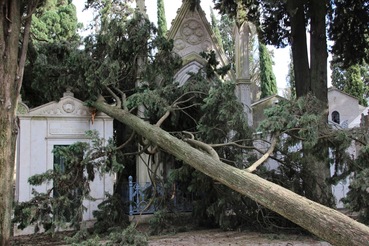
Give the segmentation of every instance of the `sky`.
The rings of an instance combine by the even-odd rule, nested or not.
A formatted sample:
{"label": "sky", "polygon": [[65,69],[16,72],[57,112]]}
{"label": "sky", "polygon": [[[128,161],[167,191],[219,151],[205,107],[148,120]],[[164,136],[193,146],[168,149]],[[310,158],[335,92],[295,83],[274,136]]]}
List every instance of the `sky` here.
{"label": "sky", "polygon": [[[289,48],[280,49],[276,49],[272,47],[267,47],[273,50],[274,54],[274,59],[273,71],[276,77],[277,83],[278,88],[286,88],[286,77],[288,72],[289,58]],[[165,12],[166,14],[167,26],[169,30],[172,21],[175,17],[178,10],[182,3],[182,0],[164,0]],[[86,25],[92,20],[92,16],[91,12],[83,11],[85,0],[73,0],[73,2],[76,6],[77,10],[77,14],[78,20]],[[157,22],[157,0],[146,0],[146,9],[150,20],[155,23]],[[210,20],[210,8],[213,4],[212,0],[201,0],[201,6],[207,16],[208,20]],[[216,13],[216,10],[213,12]]]}

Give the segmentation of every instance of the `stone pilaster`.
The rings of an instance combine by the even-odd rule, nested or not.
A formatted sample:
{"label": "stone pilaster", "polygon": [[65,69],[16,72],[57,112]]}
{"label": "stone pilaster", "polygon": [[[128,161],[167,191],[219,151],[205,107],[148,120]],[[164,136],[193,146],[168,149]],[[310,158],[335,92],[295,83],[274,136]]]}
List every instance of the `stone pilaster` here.
{"label": "stone pilaster", "polygon": [[248,22],[245,22],[241,25],[235,27],[235,57],[236,79],[236,95],[244,107],[244,111],[247,116],[249,126],[253,126],[252,107],[251,109],[252,97],[251,87],[249,63],[250,55],[249,49],[250,35],[250,28]]}

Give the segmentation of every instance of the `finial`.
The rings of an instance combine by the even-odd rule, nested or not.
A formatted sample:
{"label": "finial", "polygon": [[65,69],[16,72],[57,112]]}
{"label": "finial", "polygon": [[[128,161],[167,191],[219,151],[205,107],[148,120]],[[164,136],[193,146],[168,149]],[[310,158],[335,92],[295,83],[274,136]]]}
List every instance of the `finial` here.
{"label": "finial", "polygon": [[70,96],[70,97],[74,97],[74,93],[72,92],[71,91],[72,88],[68,86],[66,89],[66,92],[63,93],[63,97]]}

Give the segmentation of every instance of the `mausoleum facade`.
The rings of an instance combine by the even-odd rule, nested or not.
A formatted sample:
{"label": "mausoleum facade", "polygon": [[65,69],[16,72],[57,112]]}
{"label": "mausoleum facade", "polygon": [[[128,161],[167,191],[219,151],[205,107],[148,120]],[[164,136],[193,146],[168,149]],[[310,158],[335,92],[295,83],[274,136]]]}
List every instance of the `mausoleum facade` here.
{"label": "mausoleum facade", "polygon": [[[79,100],[75,98],[71,92],[66,92],[59,102],[51,102],[30,110],[24,103],[20,102],[18,107],[19,129],[17,148],[16,175],[15,194],[15,200],[20,202],[29,201],[32,197],[32,188],[39,192],[45,192],[52,187],[52,183],[46,184],[39,186],[32,186],[28,183],[28,179],[35,174],[40,174],[53,169],[55,158],[53,154],[53,149],[57,146],[65,146],[73,144],[77,142],[89,142],[90,140],[85,131],[92,130],[96,130],[101,138],[107,140],[113,137],[113,119],[102,113],[95,114]],[[90,184],[91,194],[95,201],[85,200],[84,205],[87,209],[83,215],[83,221],[88,221],[93,219],[92,212],[97,209],[97,205],[104,199],[106,192],[113,194],[114,177],[107,174],[102,176],[96,175],[94,181]],[[28,234],[34,232],[26,229],[23,231],[15,231],[15,234]]]}

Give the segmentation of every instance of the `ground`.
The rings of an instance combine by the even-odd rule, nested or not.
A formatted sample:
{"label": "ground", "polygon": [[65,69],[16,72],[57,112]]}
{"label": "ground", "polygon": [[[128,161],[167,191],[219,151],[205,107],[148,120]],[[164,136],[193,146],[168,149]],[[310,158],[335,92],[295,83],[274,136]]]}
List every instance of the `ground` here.
{"label": "ground", "polygon": [[305,235],[271,234],[262,234],[254,232],[223,231],[219,229],[215,229],[211,230],[204,230],[179,233],[174,235],[156,236],[150,238],[149,246],[167,246],[171,245],[180,246],[211,245],[227,246],[246,245],[271,245],[275,246],[280,245],[292,246],[303,245],[315,245],[328,246],[329,244]]}
{"label": "ground", "polygon": [[[157,236],[153,236],[149,237],[149,246],[174,246],[217,245],[221,246],[256,245],[289,246],[314,245],[329,246],[330,244],[309,236],[298,234],[274,234],[268,233],[264,234],[248,231],[238,232],[240,231],[225,231],[218,229],[210,229],[205,230],[200,230]],[[53,238],[47,235],[39,235],[21,236],[13,238],[12,245],[22,246],[39,245],[66,245],[63,239],[66,235],[70,235],[70,233],[62,233],[64,234],[59,234]]]}

